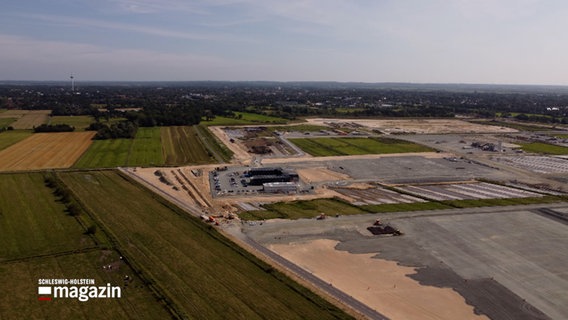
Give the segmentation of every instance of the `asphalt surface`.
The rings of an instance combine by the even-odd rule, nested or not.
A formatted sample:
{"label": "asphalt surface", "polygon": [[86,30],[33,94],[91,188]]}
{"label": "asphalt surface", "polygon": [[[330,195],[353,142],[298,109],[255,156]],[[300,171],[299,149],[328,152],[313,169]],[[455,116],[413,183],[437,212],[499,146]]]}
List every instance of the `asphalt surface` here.
{"label": "asphalt surface", "polygon": [[[417,268],[417,273],[410,276],[424,285],[451,288],[460,293],[478,314],[484,314],[493,319],[530,320],[539,319],[568,319],[568,275],[565,267],[568,263],[568,225],[559,216],[568,211],[568,203],[555,204],[443,210],[351,216],[343,216],[337,219],[328,219],[324,221],[305,220],[268,222],[262,225],[244,227],[246,233],[261,244],[302,242],[317,239],[330,239],[340,241],[335,249],[356,253],[378,253],[380,259],[395,261],[401,265]],[[396,227],[405,234],[401,237],[373,237],[365,229],[377,218]]]}

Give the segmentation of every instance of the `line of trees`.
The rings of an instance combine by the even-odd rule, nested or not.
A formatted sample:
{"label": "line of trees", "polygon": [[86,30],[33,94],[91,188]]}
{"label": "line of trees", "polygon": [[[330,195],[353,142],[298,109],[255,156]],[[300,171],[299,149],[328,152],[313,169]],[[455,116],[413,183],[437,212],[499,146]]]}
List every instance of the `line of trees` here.
{"label": "line of trees", "polygon": [[[84,213],[82,208],[76,201],[73,197],[71,192],[67,186],[52,172],[44,173],[44,182],[46,186],[54,190],[53,193],[57,198],[58,196],[60,201],[65,205],[67,214],[74,217],[78,216]],[[96,231],[96,225],[91,225],[85,229],[84,234],[94,234]]]}
{"label": "line of trees", "polygon": [[93,123],[89,125],[86,130],[93,131],[97,131],[97,132],[94,138],[96,140],[101,140],[122,138],[133,139],[135,138],[138,129],[138,125],[132,121],[122,121],[109,125],[98,122]]}
{"label": "line of trees", "polygon": [[61,124],[51,125],[43,124],[41,125],[33,128],[33,129],[35,133],[46,132],[72,132],[76,129],[74,127],[66,124]]}

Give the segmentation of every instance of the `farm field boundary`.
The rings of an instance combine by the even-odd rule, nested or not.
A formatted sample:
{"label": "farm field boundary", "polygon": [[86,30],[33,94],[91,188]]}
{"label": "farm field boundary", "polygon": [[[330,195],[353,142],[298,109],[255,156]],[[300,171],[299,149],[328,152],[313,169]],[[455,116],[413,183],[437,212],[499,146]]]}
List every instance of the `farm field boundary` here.
{"label": "farm field boundary", "polygon": [[174,126],[170,127],[162,127],[161,129],[162,147],[166,165],[199,164],[209,163],[213,162],[210,153],[204,145],[198,134],[195,126]]}
{"label": "farm field boundary", "polygon": [[1,118],[13,118],[17,120],[10,124],[15,129],[23,129],[28,130],[32,129],[36,126],[47,123],[52,110],[8,110],[0,115]]}
{"label": "farm field boundary", "polygon": [[93,132],[66,132],[62,133],[40,133],[34,134],[27,138],[0,151],[0,171],[14,171],[71,167],[80,156],[88,149],[91,144],[91,140],[95,133]]}
{"label": "farm field boundary", "polygon": [[75,164],[74,168],[112,168],[122,166],[140,166],[144,167],[151,166],[201,164],[211,163],[215,162],[209,147],[222,155],[223,160],[226,153],[210,135],[201,133],[208,129],[200,130],[195,126],[173,126],[171,127],[142,127],[138,129],[135,139],[119,139],[95,140],[91,146]]}
{"label": "farm field boundary", "polygon": [[1,132],[0,135],[0,150],[2,150],[23,140],[27,138],[32,135],[32,132],[27,130],[8,130],[10,131]]}
{"label": "farm field boundary", "polygon": [[60,173],[62,180],[81,200],[85,208],[95,216],[103,229],[107,230],[125,255],[134,261],[141,271],[152,279],[185,316],[199,315],[205,318],[225,317],[228,311],[243,318],[254,318],[279,319],[284,314],[291,318],[350,318],[331,304],[290,280],[221,235],[216,231],[133,182],[124,176],[112,171],[87,173],[91,178],[85,179],[85,172]]}
{"label": "farm field boundary", "polygon": [[[0,173],[0,214],[0,283],[11,292],[0,299],[0,319],[36,319],[40,314],[42,318],[62,318],[85,319],[100,318],[127,319],[162,319],[171,317],[164,305],[159,302],[143,281],[131,269],[118,252],[108,247],[108,241],[100,241],[102,233],[88,234],[86,231],[93,222],[86,214],[71,215],[61,199],[61,195],[46,185],[46,177],[53,174],[45,172],[41,173]],[[38,301],[38,279],[52,279],[93,279],[96,285],[104,285],[108,283],[122,288],[122,297],[118,299],[91,300],[87,304],[74,299],[53,301]],[[130,276],[127,282],[124,278],[125,274]]]}
{"label": "farm field boundary", "polygon": [[304,138],[288,139],[293,143],[299,147],[305,152],[317,157],[330,156],[354,155],[375,154],[407,153],[422,152],[430,152],[434,150],[427,147],[410,142],[388,138],[378,137],[372,138]]}

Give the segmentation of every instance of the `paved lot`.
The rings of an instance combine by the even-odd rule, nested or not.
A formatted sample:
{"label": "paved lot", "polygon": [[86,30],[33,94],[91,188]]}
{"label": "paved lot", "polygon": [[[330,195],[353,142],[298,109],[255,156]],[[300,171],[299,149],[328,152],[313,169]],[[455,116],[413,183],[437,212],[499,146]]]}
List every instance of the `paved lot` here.
{"label": "paved lot", "polygon": [[[475,178],[502,179],[507,179],[511,178],[501,171],[465,160],[457,159],[450,160],[441,158],[427,158],[419,156],[398,156],[373,159],[349,159],[338,161],[331,160],[323,163],[330,169],[346,174],[358,180],[376,181],[395,184],[402,183],[414,183],[456,181],[470,180]],[[307,167],[315,165],[309,162],[298,162],[296,163],[289,163],[289,166],[296,167]],[[321,167],[321,161],[317,164]]]}
{"label": "paved lot", "polygon": [[[411,276],[425,285],[455,288],[471,304],[476,307],[476,312],[483,313],[494,319],[568,319],[568,274],[565,269],[568,264],[568,226],[565,221],[556,220],[543,213],[551,210],[561,212],[568,210],[568,204],[518,206],[388,214],[353,216],[328,219],[324,221],[308,220],[268,222],[261,226],[245,226],[245,230],[252,238],[261,243],[282,243],[323,238],[342,241],[336,249],[357,253],[378,253],[378,258],[396,261],[402,265],[420,267],[418,274]],[[404,231],[403,237],[374,237],[365,229],[378,217]]]}
{"label": "paved lot", "polygon": [[497,160],[510,165],[524,169],[529,170],[533,172],[547,174],[563,174],[568,173],[568,160],[564,158],[557,157],[539,156],[517,156],[515,157],[501,157],[497,158]]}
{"label": "paved lot", "polygon": [[450,184],[436,185],[408,185],[396,188],[402,191],[435,200],[453,200],[476,199],[516,198],[535,197],[543,196],[540,194],[504,186],[481,182],[483,183]]}

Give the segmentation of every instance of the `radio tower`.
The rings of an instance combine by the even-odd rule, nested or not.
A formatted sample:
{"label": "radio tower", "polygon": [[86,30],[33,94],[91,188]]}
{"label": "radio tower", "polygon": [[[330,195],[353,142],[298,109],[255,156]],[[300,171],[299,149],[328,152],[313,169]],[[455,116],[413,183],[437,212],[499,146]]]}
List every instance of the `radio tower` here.
{"label": "radio tower", "polygon": [[71,87],[73,93],[74,91],[74,76],[72,75],[70,76],[71,82]]}

